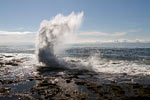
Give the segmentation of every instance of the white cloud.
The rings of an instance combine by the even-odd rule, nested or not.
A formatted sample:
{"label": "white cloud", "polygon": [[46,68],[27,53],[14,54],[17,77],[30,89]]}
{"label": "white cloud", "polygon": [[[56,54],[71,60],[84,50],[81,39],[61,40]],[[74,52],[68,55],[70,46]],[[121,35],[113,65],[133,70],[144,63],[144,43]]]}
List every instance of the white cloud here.
{"label": "white cloud", "polygon": [[107,39],[101,39],[89,38],[91,39],[87,38],[89,39],[85,38],[77,38],[75,42],[73,42],[78,44],[87,43],[104,43],[105,41],[105,43],[109,42],[113,42],[113,40]]}
{"label": "white cloud", "polygon": [[36,32],[23,31],[25,32],[16,32],[4,31],[0,31],[0,35],[22,35],[34,33]]}
{"label": "white cloud", "polygon": [[95,38],[97,39],[93,38],[88,39],[90,38],[86,39],[88,38],[77,38],[77,39],[74,43],[80,44],[84,43],[88,43],[86,44],[91,43],[114,43],[119,42],[120,43],[125,42],[134,43],[138,42],[143,43],[150,43],[150,40],[140,39],[132,39],[134,40],[126,39],[121,38],[123,39],[99,39]]}
{"label": "white cloud", "polygon": [[0,31],[0,42],[1,44],[10,43],[34,43],[35,42],[36,34],[35,33],[37,32],[31,32],[27,31],[21,32],[16,32],[4,31]]}
{"label": "white cloud", "polygon": [[[148,38],[143,38],[130,40],[128,39],[121,38],[118,36],[124,36],[128,33],[126,32],[121,32],[111,33],[113,34],[107,33],[94,31],[92,32],[80,32],[76,40],[77,41],[72,42],[75,43],[82,43],[80,44],[85,43],[105,43],[120,42],[150,42],[150,39]],[[23,32],[15,31],[17,32],[3,31],[0,30],[0,43],[24,43],[22,42],[34,43],[36,38],[36,32],[25,31]],[[91,36],[106,36],[109,38],[95,38]],[[134,32],[137,30],[131,30],[130,31]],[[115,37],[117,37],[117,39],[112,39]],[[88,38],[85,37],[88,36]]]}
{"label": "white cloud", "polygon": [[79,35],[82,36],[122,36],[126,35],[126,32],[116,32],[112,34],[108,33],[100,32],[94,31],[92,32],[80,32]]}

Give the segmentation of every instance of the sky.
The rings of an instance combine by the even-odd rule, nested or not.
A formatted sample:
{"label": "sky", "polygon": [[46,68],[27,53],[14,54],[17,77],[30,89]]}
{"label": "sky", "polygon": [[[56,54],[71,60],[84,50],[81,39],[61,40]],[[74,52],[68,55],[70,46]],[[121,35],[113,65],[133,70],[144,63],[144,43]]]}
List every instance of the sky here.
{"label": "sky", "polygon": [[84,13],[84,17],[81,25],[77,33],[78,37],[77,43],[99,42],[103,42],[126,41],[132,42],[136,41],[145,42],[150,41],[150,0],[0,0],[0,44],[24,43],[34,43],[37,32],[40,26],[41,21],[47,19],[45,20],[49,20],[55,16],[59,13],[60,13],[67,16],[68,15],[72,12],[78,13],[83,11]]}

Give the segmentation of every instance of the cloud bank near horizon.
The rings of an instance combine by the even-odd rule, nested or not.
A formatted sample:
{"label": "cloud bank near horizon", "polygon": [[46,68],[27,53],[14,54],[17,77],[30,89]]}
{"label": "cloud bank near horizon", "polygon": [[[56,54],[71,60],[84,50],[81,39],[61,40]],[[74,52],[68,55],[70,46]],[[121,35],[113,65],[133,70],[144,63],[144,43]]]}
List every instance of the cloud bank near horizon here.
{"label": "cloud bank near horizon", "polygon": [[81,32],[80,31],[79,36],[122,36],[126,35],[126,32],[122,32],[108,33],[95,31],[91,31],[93,32]]}
{"label": "cloud bank near horizon", "polygon": [[28,34],[37,33],[35,32],[23,31],[24,32],[15,31],[17,32],[11,31],[13,32],[9,31],[4,31],[0,30],[0,35],[24,35]]}
{"label": "cloud bank near horizon", "polygon": [[0,29],[0,43],[3,44],[25,44],[23,43],[28,44],[33,44],[35,41],[36,32],[24,31],[23,32],[19,31],[14,31],[16,32],[12,31],[1,31]]}
{"label": "cloud bank near horizon", "polygon": [[[150,42],[150,40],[148,39],[134,39],[132,40],[124,38],[123,37],[127,35],[128,32],[121,32],[109,33],[94,31],[89,31],[87,32],[86,31],[78,33],[76,41],[75,41],[71,44],[76,44],[76,43],[80,44],[85,43],[103,43],[120,42],[142,42],[146,43]],[[35,43],[36,37],[36,33],[38,32],[22,31],[6,31],[0,30],[0,43],[3,44],[7,43],[7,44],[11,43],[9,44],[26,43],[31,44]],[[93,38],[96,37],[101,37],[99,36],[106,37],[119,37],[119,39],[105,39]],[[85,38],[82,38],[83,37]]]}

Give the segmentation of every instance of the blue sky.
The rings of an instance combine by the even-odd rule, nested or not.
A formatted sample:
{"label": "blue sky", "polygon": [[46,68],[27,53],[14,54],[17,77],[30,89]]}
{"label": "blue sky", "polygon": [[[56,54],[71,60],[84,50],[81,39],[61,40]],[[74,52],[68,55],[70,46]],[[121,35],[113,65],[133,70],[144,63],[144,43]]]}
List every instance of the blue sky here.
{"label": "blue sky", "polygon": [[[0,34],[0,42],[23,42],[31,42],[35,39],[32,39],[36,33],[35,33],[38,29],[42,20],[46,19],[48,20],[50,19],[59,13],[66,15],[70,14],[73,10],[76,13],[83,11],[84,12],[84,16],[82,24],[78,32],[80,40],[91,41],[104,41],[127,40],[134,40],[149,41],[150,39],[150,0],[0,0],[0,33],[4,32],[8,33],[16,32],[20,32],[20,34],[23,32],[32,32],[34,33],[30,36],[21,36],[21,41],[19,36],[12,35],[8,35]],[[80,35],[80,32],[85,34]],[[8,41],[3,41],[5,40],[10,40]],[[89,34],[87,36],[86,33],[87,33]]]}

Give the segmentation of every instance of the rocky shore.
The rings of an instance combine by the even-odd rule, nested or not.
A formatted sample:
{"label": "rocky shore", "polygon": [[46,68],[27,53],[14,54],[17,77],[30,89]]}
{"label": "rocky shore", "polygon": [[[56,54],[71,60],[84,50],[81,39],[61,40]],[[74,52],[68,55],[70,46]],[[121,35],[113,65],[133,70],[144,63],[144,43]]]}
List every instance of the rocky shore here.
{"label": "rocky shore", "polygon": [[[38,67],[37,71],[38,73],[37,75],[33,76],[20,77],[11,79],[12,78],[4,78],[4,76],[11,72],[9,72],[5,71],[0,77],[0,100],[150,100],[150,81],[149,76],[130,76],[126,74],[115,75],[102,73],[96,73],[91,71],[74,69],[56,68],[42,67]],[[24,62],[22,60],[12,59],[13,60],[6,61],[2,61],[1,60],[0,65],[1,72],[3,71],[1,68],[3,68],[9,65],[11,67],[17,66],[20,67],[19,65]],[[10,58],[5,55],[1,55],[0,58],[4,57],[8,58]],[[133,79],[137,79],[138,80],[133,80]],[[116,78],[111,78],[114,77]]]}

